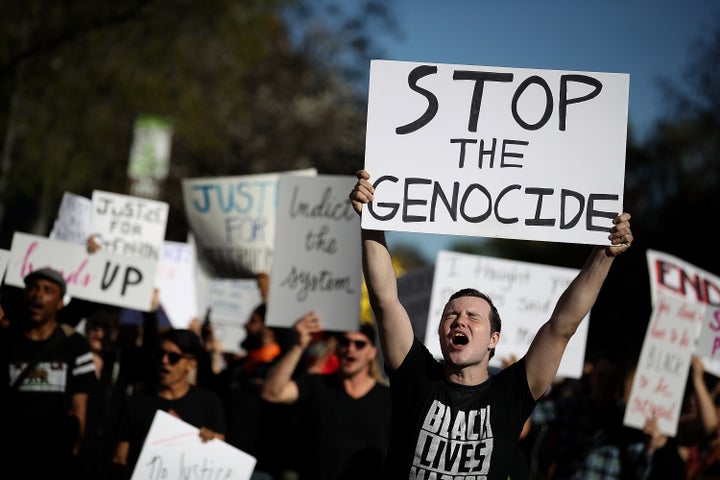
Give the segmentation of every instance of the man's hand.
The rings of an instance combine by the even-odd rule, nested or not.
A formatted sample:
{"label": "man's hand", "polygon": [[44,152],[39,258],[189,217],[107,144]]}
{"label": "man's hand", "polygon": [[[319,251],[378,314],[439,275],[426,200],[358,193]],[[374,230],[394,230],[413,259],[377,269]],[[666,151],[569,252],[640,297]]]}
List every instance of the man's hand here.
{"label": "man's hand", "polygon": [[313,310],[307,313],[296,322],[294,326],[297,344],[304,349],[308,347],[312,340],[314,333],[322,331],[322,327],[319,316]]}
{"label": "man's hand", "polygon": [[370,175],[366,170],[360,170],[356,172],[358,180],[355,186],[350,193],[349,198],[355,211],[359,216],[361,213],[363,204],[368,203],[374,199],[374,189],[372,185],[369,181]]}
{"label": "man's hand", "polygon": [[630,226],[631,214],[624,212],[613,220],[614,225],[611,230],[609,237],[612,245],[607,247],[605,251],[608,256],[616,256],[624,252],[630,247],[633,240],[633,235]]}

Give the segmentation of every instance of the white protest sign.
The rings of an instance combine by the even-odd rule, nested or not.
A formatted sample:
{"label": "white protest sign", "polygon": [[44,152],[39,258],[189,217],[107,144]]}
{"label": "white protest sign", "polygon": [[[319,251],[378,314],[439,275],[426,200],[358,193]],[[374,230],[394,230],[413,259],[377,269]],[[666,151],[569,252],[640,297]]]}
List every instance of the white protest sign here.
{"label": "white protest sign", "polygon": [[7,284],[23,288],[25,276],[34,270],[46,267],[51,267],[61,272],[67,283],[67,293],[74,297],[137,310],[148,311],[151,305],[154,279],[157,268],[157,261],[144,258],[115,254],[101,250],[93,254],[89,254],[85,245],[55,240],[15,231],[10,249],[11,254],[5,280]]}
{"label": "white protest sign", "polygon": [[145,198],[94,190],[92,196],[92,232],[96,239],[103,249],[112,253],[137,256],[154,260],[159,260],[166,229],[169,207],[167,203]]}
{"label": "white protest sign", "polygon": [[363,228],[606,245],[613,218],[623,210],[623,200],[629,82],[628,74],[546,70],[372,60],[370,70],[365,166],[375,187],[375,200],[362,211]]}
{"label": "white protest sign", "polygon": [[675,256],[655,250],[647,249],[646,254],[650,276],[651,297],[654,305],[660,293],[669,293],[699,303],[720,306],[720,277],[695,266]]}
{"label": "white protest sign", "polygon": [[358,330],[360,323],[360,301],[362,289],[362,279],[360,219],[353,209],[347,194],[356,182],[355,176],[321,175],[313,177],[285,176],[279,182],[277,229],[275,245],[275,260],[270,277],[266,322],[268,326],[290,327],[308,311],[315,310],[320,317],[326,331],[347,331]]}
{"label": "white protest sign", "polygon": [[706,358],[715,361],[720,360],[720,307],[714,307],[706,306],[705,312],[700,330],[698,336],[698,340],[695,353],[702,358]]}
{"label": "white protest sign", "polygon": [[49,238],[54,240],[58,240],[87,245],[87,241],[91,234],[92,205],[92,201],[85,197],[68,192],[64,192],[59,209],[57,218],[50,233]]}
{"label": "white protest sign", "polygon": [[[665,294],[699,304],[703,310],[708,307],[720,307],[720,277],[697,267],[675,256],[655,250],[647,249],[646,254],[650,279],[650,288],[653,305],[655,305],[659,296]],[[720,376],[720,359],[706,356],[698,353],[703,363],[705,371],[716,376]],[[696,331],[695,341],[699,340],[698,334],[701,326],[699,321]]]}
{"label": "white protest sign", "polygon": [[641,429],[648,418],[654,416],[662,433],[671,437],[675,436],[694,346],[694,338],[703,308],[698,304],[670,295],[661,294],[655,304],[642,347],[624,417],[624,425]]}
{"label": "white protest sign", "polygon": [[[438,337],[439,321],[448,298],[462,288],[474,288],[486,294],[493,300],[502,320],[501,337],[494,356],[490,361],[490,366],[501,368],[503,359],[513,356],[520,358],[524,356],[539,327],[549,319],[559,297],[580,271],[574,269],[446,251],[440,251],[437,256],[425,338],[425,344],[436,358],[442,358]],[[557,373],[559,377],[581,378],[584,361],[588,328],[588,316],[581,323],[567,346]]]}
{"label": "white protest sign", "polygon": [[196,271],[195,252],[193,246],[187,243],[164,241],[162,245],[160,257],[155,278],[155,286],[159,288],[160,303],[170,322],[174,328],[187,328],[192,320],[200,315],[198,308],[196,289]]}
{"label": "white protest sign", "polygon": [[203,443],[199,436],[199,429],[161,410],[157,410],[130,480],[181,479],[246,480],[250,478],[257,462],[256,458],[217,438]]}
{"label": "white protest sign", "polygon": [[283,175],[316,175],[315,168],[288,172],[226,177],[183,179],[182,183],[185,213],[195,241],[198,259],[209,277],[220,278],[253,278],[258,273],[271,271],[273,260],[273,249],[275,238],[275,217],[277,210],[277,199],[278,179]]}
{"label": "white protest sign", "polygon": [[0,249],[0,284],[3,281],[7,267],[10,257],[10,251],[8,250]]}
{"label": "white protest sign", "polygon": [[254,309],[263,302],[261,293],[256,280],[252,279],[217,279],[211,278],[207,280],[205,296],[207,309],[210,309],[210,316],[214,334],[216,339],[221,342],[223,351],[230,353],[243,353],[240,343],[246,338],[246,331],[244,325],[249,319]]}

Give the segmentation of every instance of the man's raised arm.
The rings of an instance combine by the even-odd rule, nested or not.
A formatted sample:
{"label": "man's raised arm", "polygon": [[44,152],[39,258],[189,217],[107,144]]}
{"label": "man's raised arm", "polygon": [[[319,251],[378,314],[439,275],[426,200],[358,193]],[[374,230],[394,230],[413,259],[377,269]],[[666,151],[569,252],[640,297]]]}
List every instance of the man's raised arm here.
{"label": "man's raised arm", "polygon": [[628,249],[633,239],[629,221],[631,217],[628,213],[623,213],[614,219],[614,225],[609,236],[611,246],[594,248],[579,273],[560,297],[549,320],[541,326],[526,355],[526,363],[528,383],[534,397],[538,398],[544,393],[555,377],[566,346],[583,319],[587,315],[594,304],[616,256]]}
{"label": "man's raised arm", "polygon": [[[399,301],[397,289],[397,280],[391,256],[387,248],[384,231],[362,229],[362,257],[364,278],[368,291],[369,299],[377,325],[378,333],[385,363],[392,370],[397,369],[405,358],[413,343],[414,335],[411,322],[406,311]],[[369,181],[370,175],[363,169],[356,173],[358,180],[349,197],[356,212],[361,215],[363,205],[373,200],[374,189]]]}

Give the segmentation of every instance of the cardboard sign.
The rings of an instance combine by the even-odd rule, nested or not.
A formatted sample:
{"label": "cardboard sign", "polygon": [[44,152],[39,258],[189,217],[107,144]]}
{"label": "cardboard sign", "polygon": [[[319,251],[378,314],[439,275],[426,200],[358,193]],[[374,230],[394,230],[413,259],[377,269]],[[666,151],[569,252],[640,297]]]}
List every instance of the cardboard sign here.
{"label": "cardboard sign", "polygon": [[661,294],[654,307],[640,355],[625,413],[624,424],[641,430],[646,419],[655,416],[661,431],[667,436],[675,436],[692,355],[694,348],[694,339],[702,311],[701,305],[669,295]]}
{"label": "cardboard sign", "polygon": [[95,190],[92,196],[92,233],[102,249],[111,253],[126,255],[137,256],[157,261],[160,257],[162,246],[165,236],[169,207],[168,203],[139,197]]}
{"label": "cardboard sign", "polygon": [[57,218],[54,223],[53,228],[49,236],[50,239],[70,242],[85,245],[91,234],[92,204],[91,200],[85,197],[68,192],[64,192],[59,209]]}
{"label": "cardboard sign", "polygon": [[196,264],[194,247],[188,243],[164,241],[162,245],[160,257],[155,278],[155,286],[159,288],[160,302],[171,323],[174,328],[187,328],[193,319],[200,316],[196,292],[197,288],[195,280],[196,276]]}
{"label": "cardboard sign", "polygon": [[[489,296],[498,309],[502,322],[501,337],[494,356],[490,361],[490,366],[502,368],[502,359],[514,356],[518,358],[524,356],[537,331],[550,317],[559,297],[577,275],[580,270],[446,251],[440,251],[437,257],[424,345],[438,358],[442,358],[438,336],[439,321],[448,298],[461,288],[475,288]],[[581,323],[566,348],[557,373],[559,377],[580,378],[584,362],[589,314]]]}
{"label": "cardboard sign", "polygon": [[716,361],[720,360],[720,307],[711,307],[706,307],[701,327],[699,332],[697,345],[695,353],[702,358],[707,358]]}
{"label": "cardboard sign", "polygon": [[157,410],[149,431],[132,474],[131,480],[179,479],[246,480],[250,478],[257,462],[256,458],[217,438],[203,443],[199,436],[199,429],[161,410]]}
{"label": "cardboard sign", "polygon": [[315,310],[321,318],[325,330],[338,331],[358,330],[360,322],[360,300],[362,289],[362,280],[360,220],[347,197],[356,180],[353,176],[322,175],[314,177],[286,176],[280,179],[279,202],[275,248],[275,261],[271,275],[266,322],[268,326],[290,327],[308,311]]}
{"label": "cardboard sign", "polygon": [[10,251],[2,249],[0,249],[0,283],[3,281],[7,267],[10,257]]}
{"label": "cardboard sign", "polygon": [[[661,295],[667,295],[698,304],[704,313],[698,318],[702,319],[705,315],[705,309],[711,307],[720,307],[720,277],[715,275],[672,255],[655,250],[648,249],[646,253],[650,282],[651,297],[654,306]],[[720,376],[720,359],[713,356],[706,356],[704,351],[698,353],[703,363],[705,371],[716,376]],[[694,337],[696,344],[700,339],[699,334],[701,325],[699,320]]]}
{"label": "cardboard sign", "polygon": [[85,245],[54,240],[39,236],[16,232],[13,237],[5,282],[10,285],[24,288],[24,277],[32,271],[45,267],[51,267],[61,272],[67,283],[67,293],[71,296],[102,303],[144,311],[149,311],[151,305],[154,281],[158,262],[145,258],[114,254],[101,250],[93,254],[88,253]]}
{"label": "cardboard sign", "polygon": [[623,211],[623,200],[629,82],[628,74],[544,70],[375,60],[371,61],[365,164],[375,188],[375,200],[363,210],[362,227],[372,229],[609,245],[608,234],[613,218]]}
{"label": "cardboard sign", "polygon": [[208,279],[206,285],[206,306],[210,311],[210,318],[213,326],[213,330],[216,340],[221,341],[223,352],[234,353],[244,353],[240,345],[245,338],[247,333],[244,326],[248,321],[252,313],[262,302],[262,295],[255,279]]}
{"label": "cardboard sign", "polygon": [[272,268],[276,221],[278,180],[283,175],[316,175],[315,168],[289,172],[227,177],[183,179],[182,183],[185,211],[196,244],[198,260],[209,277],[218,278],[253,278],[257,273],[270,272]]}

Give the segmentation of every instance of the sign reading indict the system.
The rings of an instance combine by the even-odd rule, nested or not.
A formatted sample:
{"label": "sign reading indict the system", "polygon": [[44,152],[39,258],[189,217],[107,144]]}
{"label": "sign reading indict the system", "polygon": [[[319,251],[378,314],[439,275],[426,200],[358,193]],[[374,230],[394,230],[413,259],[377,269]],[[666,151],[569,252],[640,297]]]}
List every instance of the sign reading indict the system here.
{"label": "sign reading indict the system", "polygon": [[375,60],[371,62],[365,164],[375,188],[375,199],[363,213],[363,228],[606,245],[613,218],[623,210],[623,199],[629,81],[628,74],[544,70]]}

